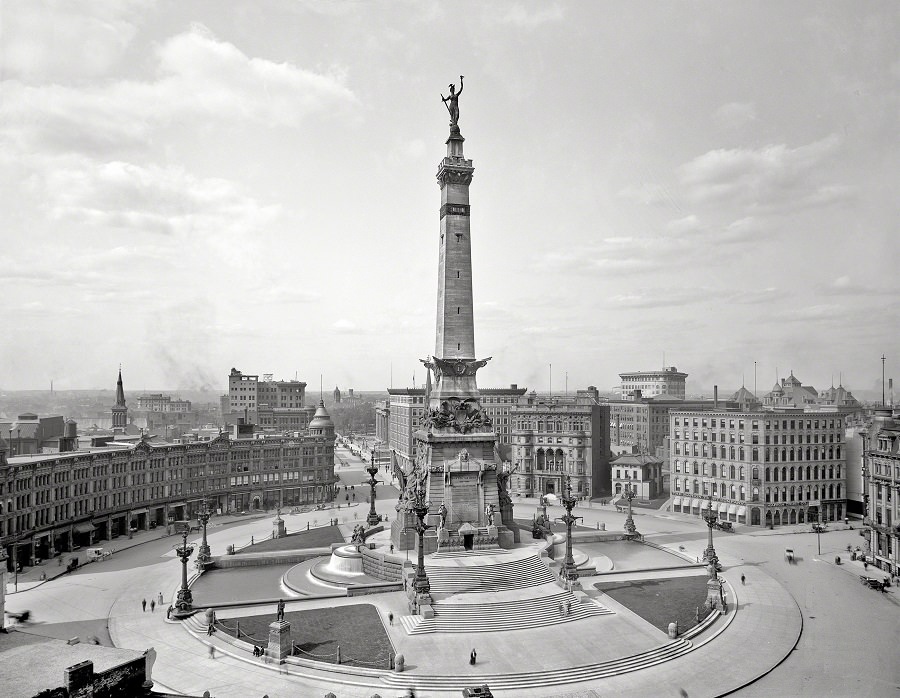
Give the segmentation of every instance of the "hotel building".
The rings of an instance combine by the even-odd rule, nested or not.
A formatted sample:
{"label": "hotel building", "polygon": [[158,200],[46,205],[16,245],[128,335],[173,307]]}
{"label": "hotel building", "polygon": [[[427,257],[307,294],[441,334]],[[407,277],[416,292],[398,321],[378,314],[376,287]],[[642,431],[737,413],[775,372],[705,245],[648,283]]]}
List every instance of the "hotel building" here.
{"label": "hotel building", "polygon": [[777,525],[842,520],[847,513],[846,456],[842,415],[797,409],[772,411],[676,410],[671,413],[670,442],[672,511],[697,514],[710,498],[724,520],[752,525]]}

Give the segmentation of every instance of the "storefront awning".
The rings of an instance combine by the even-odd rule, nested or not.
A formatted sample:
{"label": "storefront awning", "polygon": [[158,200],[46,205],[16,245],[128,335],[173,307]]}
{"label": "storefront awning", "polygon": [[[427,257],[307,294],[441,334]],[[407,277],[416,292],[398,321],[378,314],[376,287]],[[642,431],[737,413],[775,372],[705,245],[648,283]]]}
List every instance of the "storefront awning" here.
{"label": "storefront awning", "polygon": [[149,514],[148,509],[144,508],[142,509],[134,510],[130,512],[131,517],[143,514]]}
{"label": "storefront awning", "polygon": [[738,508],[738,516],[746,516],[747,513],[745,505]]}
{"label": "storefront awning", "polygon": [[728,510],[728,505],[724,502],[720,502],[718,506],[718,512],[721,514],[727,514]]}
{"label": "storefront awning", "polygon": [[683,500],[679,497],[675,497],[673,500],[673,506],[680,506],[682,501]]}
{"label": "storefront awning", "polygon": [[692,508],[700,510],[699,509],[701,508],[701,504],[702,504],[701,500],[695,499],[691,501],[691,504]]}
{"label": "storefront awning", "polygon": [[85,522],[77,524],[73,527],[74,532],[79,533],[89,533],[95,531],[95,526],[90,522]]}
{"label": "storefront awning", "polygon": [[181,507],[185,507],[187,503],[183,502],[176,502],[174,503],[169,503],[168,506],[170,510],[176,508]]}
{"label": "storefront awning", "polygon": [[731,515],[735,515],[738,513],[738,509],[737,505],[733,504],[732,504],[728,506],[728,514]]}

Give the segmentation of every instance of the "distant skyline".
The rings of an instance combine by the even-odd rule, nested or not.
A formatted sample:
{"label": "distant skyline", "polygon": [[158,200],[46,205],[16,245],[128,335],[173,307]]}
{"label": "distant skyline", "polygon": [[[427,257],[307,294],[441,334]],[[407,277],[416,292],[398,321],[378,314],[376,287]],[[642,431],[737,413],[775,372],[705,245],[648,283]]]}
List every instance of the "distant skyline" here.
{"label": "distant skyline", "polygon": [[445,150],[448,115],[438,96],[465,74],[459,122],[476,171],[471,189],[476,353],[494,358],[478,375],[482,386],[521,385],[547,392],[552,362],[554,392],[594,385],[605,391],[618,383],[618,373],[673,365],[688,373],[688,392],[752,384],[755,360],[759,394],[790,373],[821,390],[839,379],[856,394],[881,393],[881,355],[886,355],[886,377],[900,377],[900,277],[897,273],[900,166],[900,9],[895,2],[327,2],[323,0],[151,3],[142,0],[69,4],[9,0],[0,5],[0,283],[6,323],[0,337],[0,389],[113,388],[119,363],[130,394],[153,388],[224,390],[229,369],[307,381],[310,394],[338,385],[368,391],[425,383],[420,359],[434,351],[439,192],[433,176]]}

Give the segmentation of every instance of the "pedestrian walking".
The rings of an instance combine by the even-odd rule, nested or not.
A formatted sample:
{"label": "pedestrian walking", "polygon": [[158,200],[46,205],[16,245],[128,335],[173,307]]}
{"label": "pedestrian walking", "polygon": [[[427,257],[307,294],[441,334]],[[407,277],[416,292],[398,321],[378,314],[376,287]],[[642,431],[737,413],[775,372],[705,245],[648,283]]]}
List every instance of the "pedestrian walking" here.
{"label": "pedestrian walking", "polygon": [[151,611],[152,613],[155,611],[156,601],[153,599],[151,599],[150,604]]}
{"label": "pedestrian walking", "polygon": [[164,598],[162,592],[159,592],[158,597],[158,605],[162,606],[164,603]]}
{"label": "pedestrian walking", "polygon": [[742,585],[745,585],[745,575],[743,574],[741,574],[741,581]]}
{"label": "pedestrian walking", "polygon": [[145,612],[146,610],[147,603],[146,599],[143,599],[141,603],[142,605],[142,611]]}
{"label": "pedestrian walking", "polygon": [[215,659],[215,648],[212,644],[209,647],[209,658],[214,659]]}
{"label": "pedestrian walking", "polygon": [[564,606],[562,601],[560,601],[559,606],[559,612],[561,617],[564,617],[565,613],[565,611]]}
{"label": "pedestrian walking", "polygon": [[470,659],[469,661],[470,665],[475,665],[476,663],[477,654],[475,649],[473,648],[470,654]]}
{"label": "pedestrian walking", "polygon": [[393,624],[394,616],[392,612],[391,611],[388,615],[389,625],[392,626]]}
{"label": "pedestrian walking", "polygon": [[394,546],[392,543],[390,546],[390,553],[393,554],[394,550]]}
{"label": "pedestrian walking", "polygon": [[565,616],[569,617],[571,610],[571,600],[567,600],[566,603],[566,609]]}

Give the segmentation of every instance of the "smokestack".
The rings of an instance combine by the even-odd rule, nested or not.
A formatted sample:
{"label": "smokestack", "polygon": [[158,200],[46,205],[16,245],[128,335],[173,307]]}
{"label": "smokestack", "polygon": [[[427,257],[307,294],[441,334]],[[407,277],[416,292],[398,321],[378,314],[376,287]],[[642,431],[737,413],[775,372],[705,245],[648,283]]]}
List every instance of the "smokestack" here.
{"label": "smokestack", "polygon": [[718,409],[718,386],[714,384],[714,409]]}

